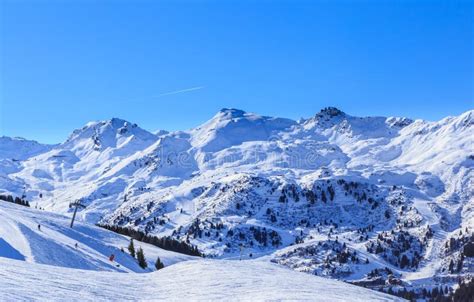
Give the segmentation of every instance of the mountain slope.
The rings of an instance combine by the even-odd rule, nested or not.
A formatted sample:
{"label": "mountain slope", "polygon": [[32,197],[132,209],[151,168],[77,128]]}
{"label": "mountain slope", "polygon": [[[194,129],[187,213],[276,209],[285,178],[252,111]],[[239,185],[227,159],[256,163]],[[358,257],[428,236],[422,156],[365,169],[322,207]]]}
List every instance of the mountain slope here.
{"label": "mountain slope", "polygon": [[41,144],[35,141],[17,137],[12,138],[4,136],[0,137],[0,160],[9,159],[16,161],[24,160],[38,154],[46,152],[54,146],[50,145]]}
{"label": "mountain slope", "polygon": [[[36,263],[80,269],[126,272],[148,272],[139,267],[135,259],[120,250],[126,250],[130,239],[95,226],[76,222],[73,229],[69,228],[70,218],[60,215],[16,205],[0,201],[0,219],[2,223],[0,230],[0,257],[12,258],[25,261],[29,263]],[[135,242],[137,249],[140,245],[144,250],[149,262],[149,267],[153,267],[156,257],[160,257],[166,266],[181,261],[193,259],[192,257],[164,250],[151,245],[139,242]],[[108,257],[114,253],[116,259],[112,263]],[[77,242],[78,248],[74,247]]]}
{"label": "mountain slope", "polygon": [[78,213],[79,220],[112,224],[139,229],[160,236],[170,236],[196,245],[209,256],[223,258],[254,258],[269,254],[268,259],[295,269],[353,282],[375,283],[385,288],[397,286],[421,290],[425,286],[452,286],[457,279],[472,272],[473,259],[464,252],[473,239],[474,219],[474,111],[432,122],[392,117],[354,117],[335,108],[326,108],[310,118],[297,121],[262,116],[235,109],[222,109],[209,122],[188,131],[149,133],[130,123],[117,119],[89,124],[73,133],[68,141],[45,152],[15,163],[14,167],[3,168],[1,192],[19,195],[25,186],[27,198],[33,203],[48,210],[70,215],[69,202],[80,198],[88,207]]}
{"label": "mountain slope", "polygon": [[340,301],[350,296],[352,301],[397,301],[395,297],[340,282],[294,272],[266,262],[246,261],[219,261],[205,260],[180,263],[150,274],[126,274],[75,270],[34,264],[27,265],[20,261],[0,259],[0,290],[4,299],[9,300],[23,299],[28,300],[108,301],[179,300],[207,301],[225,299],[258,301],[283,300]]}
{"label": "mountain slope", "polygon": [[[163,270],[149,274],[134,274],[138,272],[151,272],[138,267],[135,259],[120,250],[128,245],[128,238],[88,224],[77,222],[72,230],[69,226],[69,219],[64,216],[0,201],[0,219],[2,223],[0,230],[0,291],[4,300],[58,300],[79,301],[116,300],[156,300],[160,299],[173,300],[177,299],[214,300],[228,297],[257,300],[302,299],[332,301],[341,300],[341,292],[354,294],[362,301],[396,301],[393,297],[339,282],[301,274],[281,268],[266,261],[233,261],[207,260],[166,251],[135,240],[136,247],[143,247],[151,268],[157,256],[167,265]],[[115,259],[112,263],[107,257],[111,254],[115,254]],[[321,288],[330,289],[330,292],[322,293]]]}

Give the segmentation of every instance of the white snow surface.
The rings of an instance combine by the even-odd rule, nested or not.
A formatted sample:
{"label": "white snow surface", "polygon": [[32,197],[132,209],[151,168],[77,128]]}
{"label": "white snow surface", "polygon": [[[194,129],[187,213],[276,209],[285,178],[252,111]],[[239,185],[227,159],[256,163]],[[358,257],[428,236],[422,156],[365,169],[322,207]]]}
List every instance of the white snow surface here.
{"label": "white snow surface", "polygon": [[[89,224],[76,221],[72,230],[70,226],[70,218],[62,215],[34,209],[0,201],[0,256],[24,261],[28,263],[35,263],[66,267],[78,269],[144,273],[152,270],[144,270],[138,266],[137,261],[128,254],[127,247],[129,243],[129,238]],[[141,242],[135,240],[135,249],[142,247],[148,262],[148,266],[152,268],[157,257],[167,266],[182,261],[196,259],[193,257],[161,249],[152,245]],[[111,263],[109,256],[115,254],[115,260]],[[122,247],[126,252],[121,252]],[[78,248],[74,247],[77,242]]]}
{"label": "white snow surface", "polygon": [[399,301],[396,297],[391,296],[341,282],[295,272],[267,262],[257,261],[244,261],[206,260],[182,262],[149,274],[128,274],[79,270],[34,264],[26,264],[20,261],[0,258],[0,293],[2,301],[155,301],[159,300],[176,301],[285,301],[293,300],[310,301]]}
{"label": "white snow surface", "polygon": [[[158,300],[177,301],[189,300],[198,301],[238,300],[255,301],[285,300],[340,301],[353,294],[351,301],[397,301],[394,297],[341,282],[295,272],[264,260],[233,261],[229,260],[208,260],[167,251],[135,240],[135,248],[142,247],[148,260],[148,265],[152,267],[154,259],[159,256],[166,266],[163,270],[153,272],[139,268],[135,259],[118,249],[128,244],[128,238],[85,223],[77,223],[71,230],[68,217],[60,215],[0,201],[0,301],[154,301]],[[116,255],[114,262],[110,262],[108,257],[111,253]],[[41,230],[36,227],[41,224]],[[73,247],[78,242],[78,248]]]}
{"label": "white snow surface", "polygon": [[[362,278],[369,269],[389,267],[409,284],[429,282],[439,277],[456,279],[445,270],[450,256],[457,260],[458,251],[448,254],[444,249],[448,241],[462,232],[472,234],[474,226],[474,110],[433,122],[399,117],[354,117],[335,108],[326,108],[312,117],[297,121],[281,118],[262,116],[236,109],[222,109],[206,123],[188,131],[151,133],[130,122],[115,118],[107,121],[92,122],[73,132],[66,142],[51,146],[7,138],[0,139],[0,194],[25,195],[32,205],[70,217],[69,203],[80,198],[88,207],[78,212],[78,220],[90,223],[107,223],[140,229],[158,236],[171,236],[196,245],[209,256],[232,259],[239,258],[241,244],[244,258],[281,255],[280,251],[325,241],[331,232],[363,259],[370,259],[370,266],[346,264],[341,270],[350,275],[339,275],[337,279],[350,280]],[[421,242],[420,261],[414,268],[399,268],[398,262],[367,251],[367,246],[382,233],[389,233],[409,232],[413,240]],[[20,229],[20,235],[0,243],[12,258],[41,263],[21,241],[38,237],[35,224],[28,225],[0,210],[0,215],[8,222],[5,228]],[[67,219],[51,214],[43,223],[55,233],[56,242],[64,231],[46,220]],[[100,260],[93,260],[83,268],[117,270],[108,267]],[[302,264],[301,256],[290,259],[290,266],[303,271]],[[359,228],[375,227],[360,241]],[[335,195],[322,203],[322,192],[328,195],[329,186]],[[471,262],[466,261],[462,273],[472,273]],[[314,261],[321,261],[328,251],[319,251]],[[267,238],[259,243],[257,239],[264,228]],[[435,233],[429,239],[425,235],[428,228]],[[95,249],[84,254],[84,259],[96,253]],[[122,269],[136,270],[124,262]],[[299,238],[304,242],[291,246]]]}

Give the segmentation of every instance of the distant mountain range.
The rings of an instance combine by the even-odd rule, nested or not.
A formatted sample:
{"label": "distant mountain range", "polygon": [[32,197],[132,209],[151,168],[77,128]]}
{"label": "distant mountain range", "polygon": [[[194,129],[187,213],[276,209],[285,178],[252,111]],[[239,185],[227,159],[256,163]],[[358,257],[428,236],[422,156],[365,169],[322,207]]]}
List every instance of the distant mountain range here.
{"label": "distant mountain range", "polygon": [[88,206],[77,214],[82,221],[136,228],[160,236],[171,236],[198,246],[208,257],[229,258],[253,258],[264,256],[271,261],[297,270],[386,290],[405,287],[420,292],[425,288],[451,287],[459,277],[473,273],[474,260],[470,250],[474,244],[474,110],[435,122],[395,117],[354,117],[330,106],[310,118],[299,120],[262,116],[236,109],[223,109],[207,122],[188,131],[158,131],[151,133],[130,122],[115,118],[105,121],[91,122],[73,132],[65,142],[57,145],[45,145],[24,139],[0,137],[0,194],[26,197],[31,205],[62,214],[70,214],[69,202],[79,199]]}

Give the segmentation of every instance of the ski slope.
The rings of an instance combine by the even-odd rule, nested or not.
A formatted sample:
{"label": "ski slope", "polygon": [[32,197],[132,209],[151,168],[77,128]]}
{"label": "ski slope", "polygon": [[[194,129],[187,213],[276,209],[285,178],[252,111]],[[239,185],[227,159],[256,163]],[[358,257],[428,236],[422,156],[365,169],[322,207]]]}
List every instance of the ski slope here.
{"label": "ski slope", "polygon": [[[135,259],[120,250],[122,247],[126,252],[129,242],[129,238],[92,225],[76,222],[73,229],[70,228],[70,218],[61,215],[20,206],[0,201],[0,256],[29,262],[80,269],[128,272],[146,272],[151,270],[144,270],[138,266]],[[164,250],[142,242],[135,241],[135,248],[142,247],[149,263],[149,267],[153,267],[155,261],[158,256],[166,266],[181,261],[193,259],[193,257]],[[109,261],[109,257],[112,253],[116,256],[114,262]],[[38,224],[42,227],[39,231]],[[78,248],[74,248],[77,242]]]}
{"label": "ski slope", "polygon": [[[144,270],[138,266],[135,259],[119,249],[128,245],[128,238],[85,223],[77,222],[72,230],[69,226],[69,218],[64,216],[40,210],[37,210],[1,201],[0,206],[0,301],[87,301],[200,300],[278,300],[340,301],[346,299],[349,294],[352,301],[396,301],[394,297],[340,282],[299,273],[268,262],[264,259],[242,261],[212,260],[188,256],[163,250],[150,245],[135,241],[136,248],[140,246],[144,248],[150,268],[158,255],[167,266],[160,271]],[[114,263],[107,260],[110,254],[116,254]]]}
{"label": "ski slope", "polygon": [[264,301],[293,300],[304,301],[401,301],[395,297],[340,282],[300,273],[267,262],[255,261],[199,260],[182,262],[148,274],[135,274],[89,271],[27,263],[20,261],[0,258],[0,293],[2,301],[152,301],[160,300],[173,301],[216,301],[229,300]]}

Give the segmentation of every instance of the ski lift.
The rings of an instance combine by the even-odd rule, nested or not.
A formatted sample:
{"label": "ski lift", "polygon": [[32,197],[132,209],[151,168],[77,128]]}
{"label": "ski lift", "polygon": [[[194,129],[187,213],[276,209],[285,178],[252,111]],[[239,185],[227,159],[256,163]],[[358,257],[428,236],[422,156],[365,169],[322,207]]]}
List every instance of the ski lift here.
{"label": "ski lift", "polygon": [[78,208],[85,208],[87,207],[83,204],[82,203],[82,199],[81,199],[76,200],[76,201],[69,204],[69,208],[75,207],[73,215],[70,226],[72,228]]}
{"label": "ski lift", "polygon": [[25,199],[26,197],[26,186],[24,186],[23,190],[24,188],[21,199]]}

